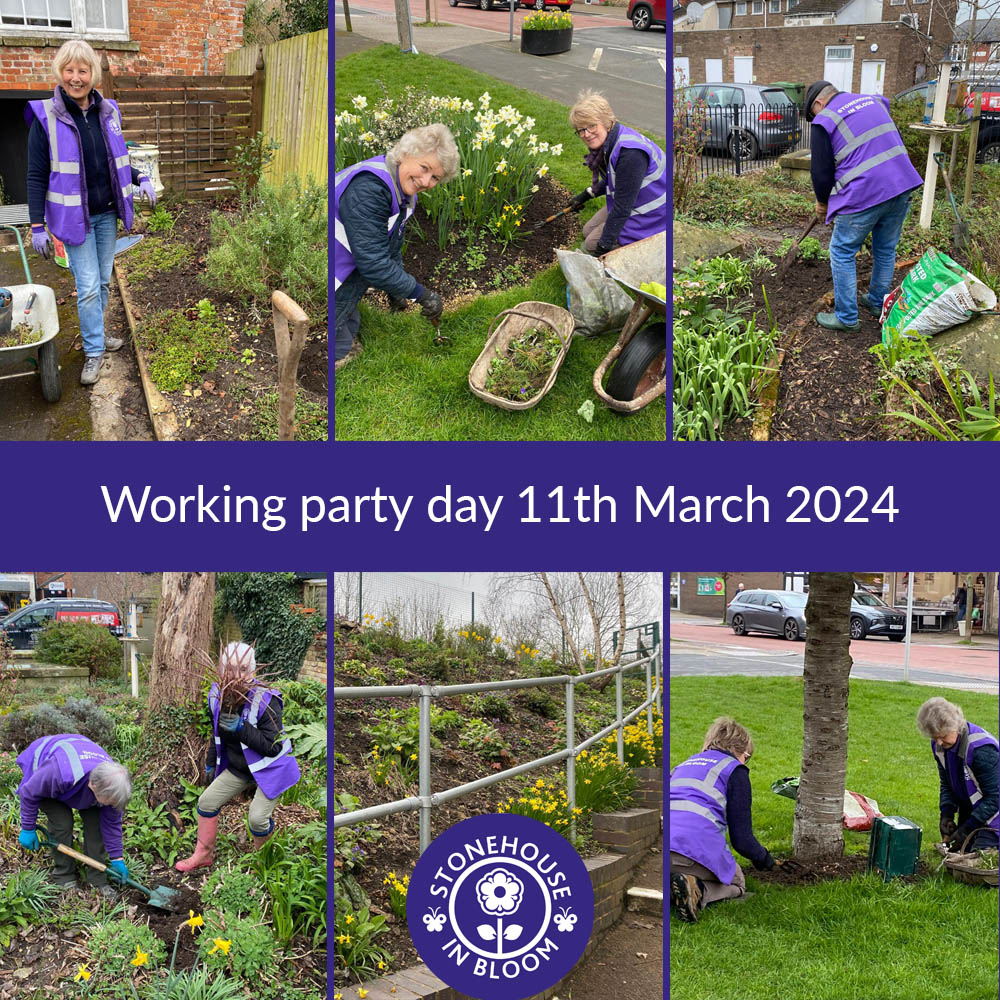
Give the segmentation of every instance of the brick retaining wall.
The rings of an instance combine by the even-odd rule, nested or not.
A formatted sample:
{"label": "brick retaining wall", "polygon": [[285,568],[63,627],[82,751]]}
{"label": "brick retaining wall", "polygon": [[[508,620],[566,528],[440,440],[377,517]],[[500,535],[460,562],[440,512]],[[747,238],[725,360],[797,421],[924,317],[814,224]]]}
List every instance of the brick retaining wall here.
{"label": "brick retaining wall", "polygon": [[[593,887],[595,899],[595,918],[590,940],[580,961],[589,956],[598,946],[604,932],[624,914],[625,893],[629,879],[649,848],[658,839],[661,828],[662,786],[662,768],[645,768],[644,772],[657,772],[661,806],[654,808],[635,808],[607,814],[596,814],[592,817],[595,840],[611,849],[607,853],[584,859]],[[424,965],[419,965],[366,984],[366,1000],[472,1000],[467,995],[450,988]],[[547,1000],[559,991],[560,982],[528,1000]],[[343,1000],[361,1000],[357,987],[349,987],[337,992],[342,993]],[[649,783],[657,781],[655,775],[646,775]]]}

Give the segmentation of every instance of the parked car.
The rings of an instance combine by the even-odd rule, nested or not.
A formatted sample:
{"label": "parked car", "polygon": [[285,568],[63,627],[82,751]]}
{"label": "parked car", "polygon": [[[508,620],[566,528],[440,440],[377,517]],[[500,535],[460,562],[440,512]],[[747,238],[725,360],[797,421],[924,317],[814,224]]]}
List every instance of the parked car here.
{"label": "parked car", "polygon": [[[571,8],[573,0],[530,0],[530,2],[521,2],[514,0],[514,7],[516,11],[519,7],[530,8],[540,11],[548,7],[555,7],[567,11]],[[454,8],[460,3],[468,3],[485,11],[489,11],[497,7],[503,10],[510,10],[510,0],[449,0],[449,5]]]}
{"label": "parked car", "polygon": [[702,101],[709,121],[703,146],[727,150],[731,156],[746,160],[758,159],[762,151],[782,153],[795,147],[801,137],[800,111],[781,87],[751,84],[721,83],[707,83],[685,87],[685,98],[689,108]]}
{"label": "parked car", "polygon": [[107,626],[110,632],[119,639],[125,634],[117,608],[109,602],[94,599],[76,598],[47,598],[32,603],[8,616],[0,624],[0,630],[14,649],[33,649],[37,643],[38,633],[47,625],[55,621],[86,621]]}
{"label": "parked car", "polygon": [[[972,116],[977,95],[982,97],[979,134],[977,140],[976,161],[982,163],[1000,163],[1000,80],[969,83],[964,104],[966,115]],[[936,82],[932,80],[911,86],[893,96],[892,102],[904,101],[910,98],[919,98],[925,105],[933,101]],[[959,81],[953,80],[950,85],[949,104],[957,104]]]}
{"label": "parked car", "polygon": [[[493,0],[449,0],[449,4],[452,8],[458,6],[459,2],[466,2],[483,10],[488,11],[494,9],[494,4]],[[497,5],[506,10],[509,9],[509,2],[502,2]],[[517,4],[515,1],[515,11],[517,8]]]}
{"label": "parked car", "polygon": [[856,588],[851,605],[850,634],[852,639],[862,639],[868,636],[883,635],[894,641],[901,641],[905,638],[906,620],[905,614],[894,609],[872,593]]}
{"label": "parked car", "polygon": [[658,25],[666,27],[666,9],[665,0],[630,0],[627,13],[627,17],[631,20],[634,29],[640,31],[647,31],[651,25]]}

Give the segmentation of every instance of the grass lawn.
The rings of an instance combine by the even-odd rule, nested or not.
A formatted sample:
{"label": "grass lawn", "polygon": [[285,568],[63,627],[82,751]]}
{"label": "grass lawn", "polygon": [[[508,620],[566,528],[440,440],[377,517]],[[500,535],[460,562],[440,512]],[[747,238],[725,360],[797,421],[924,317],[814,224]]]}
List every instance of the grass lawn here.
{"label": "grass lawn", "polygon": [[[712,905],[692,926],[671,916],[670,993],[672,1000],[927,1000],[950,997],[986,1000],[997,997],[998,892],[960,884],[941,872],[916,885],[884,884],[875,875],[799,888],[761,885],[750,873],[747,888],[756,894],[744,902]],[[969,719],[995,732],[999,699],[986,695],[897,683],[851,681],[847,787],[876,798],[883,814],[904,816],[923,827],[922,857],[934,870],[940,860],[931,847],[938,837],[938,777],[927,741],[918,734],[913,719],[925,698],[940,695],[960,705]],[[770,792],[772,780],[801,773],[801,680],[797,678],[678,677],[670,683],[670,759],[672,767],[700,748],[704,733],[714,718],[725,713],[749,726],[756,745],[751,765],[754,829],[758,839],[778,857],[791,853],[794,802]],[[868,834],[845,832],[846,852],[867,852]]]}
{"label": "grass lawn", "polygon": [[[620,416],[597,404],[592,424],[575,412],[589,398],[599,404],[591,386],[592,373],[617,339],[614,334],[575,339],[552,390],[534,409],[518,413],[503,411],[477,399],[467,387],[468,372],[482,348],[490,321],[502,310],[531,299],[566,306],[565,282],[558,266],[552,266],[524,286],[475,298],[470,304],[445,312],[440,333],[453,339],[449,346],[432,347],[432,328],[416,309],[396,316],[362,303],[361,310],[364,351],[335,381],[335,437],[346,440],[665,440],[666,430],[665,396],[631,416]],[[430,55],[404,56],[394,46],[384,45],[345,57],[336,63],[336,111],[347,109],[353,97],[362,94],[375,106],[383,97],[382,83],[393,98],[412,85],[429,93],[477,100],[488,89],[495,108],[509,103],[536,120],[535,133],[550,144],[563,143],[563,155],[547,158],[552,178],[575,193],[591,182],[590,171],[581,164],[585,149],[568,122],[568,106]],[[594,199],[582,210],[583,222],[602,206],[604,199]],[[647,132],[661,147],[665,140]]]}

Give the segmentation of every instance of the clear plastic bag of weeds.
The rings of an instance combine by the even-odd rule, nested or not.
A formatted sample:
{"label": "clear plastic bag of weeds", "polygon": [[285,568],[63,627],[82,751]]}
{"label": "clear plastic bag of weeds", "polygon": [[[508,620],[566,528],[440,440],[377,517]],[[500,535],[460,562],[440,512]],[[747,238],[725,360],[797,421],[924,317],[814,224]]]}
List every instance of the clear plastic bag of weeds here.
{"label": "clear plastic bag of weeds", "polygon": [[608,332],[620,332],[626,321],[634,302],[615,281],[607,276],[601,263],[584,252],[556,250],[559,265],[567,282],[567,307],[575,320],[574,335],[589,337]]}

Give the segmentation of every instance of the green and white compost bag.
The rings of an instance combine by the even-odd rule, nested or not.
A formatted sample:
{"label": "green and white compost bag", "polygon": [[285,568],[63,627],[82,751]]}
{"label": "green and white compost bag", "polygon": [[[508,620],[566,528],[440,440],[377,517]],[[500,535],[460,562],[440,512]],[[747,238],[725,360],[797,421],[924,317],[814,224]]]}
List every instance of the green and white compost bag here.
{"label": "green and white compost bag", "polygon": [[997,296],[990,288],[948,256],[932,247],[928,249],[905,277],[901,285],[891,292],[884,302],[881,320],[883,327],[883,344],[887,339],[889,330],[894,329],[904,336],[930,336],[964,322],[977,312],[993,310],[997,304]]}

